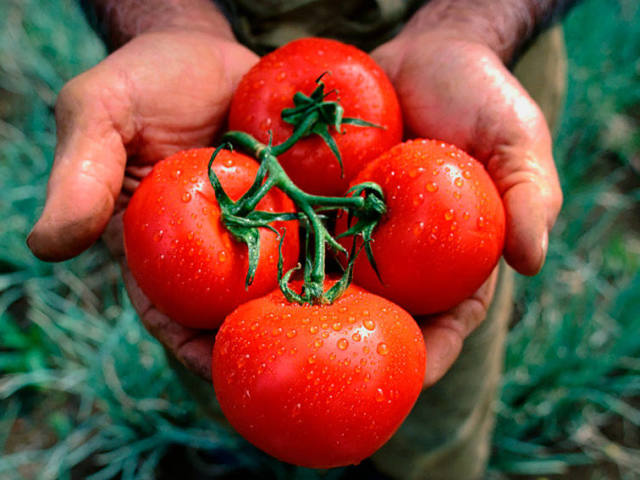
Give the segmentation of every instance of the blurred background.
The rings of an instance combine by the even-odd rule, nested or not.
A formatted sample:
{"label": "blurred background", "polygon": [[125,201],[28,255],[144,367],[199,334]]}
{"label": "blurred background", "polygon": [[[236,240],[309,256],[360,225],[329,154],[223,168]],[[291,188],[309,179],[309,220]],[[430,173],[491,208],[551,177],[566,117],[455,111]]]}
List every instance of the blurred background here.
{"label": "blurred background", "polygon": [[[339,469],[322,473],[285,466],[262,455],[238,437],[199,417],[196,407],[167,365],[161,347],[144,331],[126,297],[118,273],[101,244],[74,260],[60,264],[43,264],[30,255],[24,239],[43,205],[46,181],[56,141],[52,111],[57,92],[67,80],[98,62],[106,54],[73,0],[4,0],[0,1],[0,311],[0,477],[56,479],[229,478],[248,478],[252,473],[263,478],[344,478],[349,471]],[[554,147],[565,197],[563,210],[551,237],[548,261],[539,276],[519,279],[516,310],[509,338],[490,472],[496,478],[638,479],[640,473],[640,4],[636,0],[586,0],[563,20],[569,59],[568,95]]]}

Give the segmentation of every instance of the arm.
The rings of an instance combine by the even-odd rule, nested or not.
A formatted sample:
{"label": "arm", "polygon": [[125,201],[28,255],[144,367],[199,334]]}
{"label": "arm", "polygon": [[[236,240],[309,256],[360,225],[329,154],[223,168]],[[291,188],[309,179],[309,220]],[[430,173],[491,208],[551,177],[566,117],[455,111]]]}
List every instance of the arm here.
{"label": "arm", "polygon": [[505,64],[510,64],[520,51],[543,29],[564,15],[579,0],[431,0],[413,16],[403,31],[402,35],[411,35],[436,29],[443,32],[447,32],[456,37],[463,36],[470,40],[487,45]]}
{"label": "arm", "polygon": [[110,50],[115,50],[142,33],[162,29],[190,29],[214,32],[223,37],[232,40],[233,36],[230,26],[221,11],[213,0],[107,0],[81,0],[81,5],[87,18],[96,31],[100,34]]}
{"label": "arm", "polygon": [[[548,236],[561,207],[562,195],[553,159],[551,135],[543,114],[505,65],[542,25],[558,11],[560,2],[524,0],[433,0],[420,9],[397,37],[375,50],[373,54],[389,75],[399,96],[407,128],[416,136],[439,139],[459,146],[483,163],[500,192],[506,212],[506,235],[504,257],[515,270],[526,275],[536,274],[543,265],[548,245]],[[425,319],[422,323],[428,350],[435,366],[428,374],[426,385],[434,383],[447,371],[459,355],[465,338],[484,320],[494,292],[492,278],[470,298],[448,312]]]}
{"label": "arm", "polygon": [[254,54],[236,42],[225,19],[212,3],[206,0],[95,0],[95,13],[108,26],[110,44],[117,49],[93,68],[69,81],[60,92],[56,105],[57,144],[44,208],[27,241],[34,254],[43,260],[58,261],[73,257],[86,249],[106,231],[105,242],[121,263],[125,284],[132,302],[146,327],[181,361],[205,377],[209,374],[213,335],[183,328],[157,310],[137,287],[127,268],[122,242],[122,214],[133,191],[152,164],[177,151],[210,144],[223,124],[232,94],[238,81],[258,59]]}

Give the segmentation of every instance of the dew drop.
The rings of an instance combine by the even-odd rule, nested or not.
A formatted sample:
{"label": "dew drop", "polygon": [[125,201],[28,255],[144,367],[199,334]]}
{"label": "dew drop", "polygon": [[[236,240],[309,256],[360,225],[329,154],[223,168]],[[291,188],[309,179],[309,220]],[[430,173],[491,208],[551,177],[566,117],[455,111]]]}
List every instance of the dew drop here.
{"label": "dew drop", "polygon": [[382,342],[378,344],[376,350],[378,354],[384,356],[388,354],[389,352],[389,348],[387,344],[383,342]]}
{"label": "dew drop", "polygon": [[316,348],[320,348],[323,344],[325,342],[321,339],[316,339],[314,343],[314,345]]}
{"label": "dew drop", "polygon": [[471,178],[471,172],[469,170],[465,170],[464,172],[463,170],[463,174],[464,178],[469,179]]}
{"label": "dew drop", "polygon": [[341,350],[346,350],[348,347],[348,341],[344,338],[340,338],[337,343],[337,347]]}
{"label": "dew drop", "polygon": [[413,233],[416,237],[420,236],[425,226],[424,222],[420,222],[413,226]]}
{"label": "dew drop", "polygon": [[454,180],[454,184],[458,187],[462,187],[464,182],[463,183],[463,179],[459,177],[458,177]]}
{"label": "dew drop", "polygon": [[352,334],[352,339],[357,342],[361,340],[361,336],[359,332],[356,332]]}
{"label": "dew drop", "polygon": [[182,195],[181,200],[186,203],[190,201],[191,199],[192,198],[190,193],[188,192],[186,192]]}
{"label": "dew drop", "polygon": [[162,238],[164,234],[164,232],[163,230],[159,230],[155,235],[154,233],[153,239],[155,242],[159,242]]}
{"label": "dew drop", "polygon": [[439,187],[438,186],[435,182],[431,182],[426,185],[426,190],[429,192],[433,193],[437,191]]}
{"label": "dew drop", "polygon": [[308,363],[310,364],[312,364],[316,363],[317,356],[314,354],[308,357]]}
{"label": "dew drop", "polygon": [[332,329],[336,331],[340,331],[342,327],[342,324],[340,322],[336,322],[332,324]]}
{"label": "dew drop", "polygon": [[370,330],[374,330],[375,326],[375,322],[371,319],[369,318],[367,318],[363,320],[363,324],[366,329]]}
{"label": "dew drop", "polygon": [[454,211],[452,208],[444,213],[444,216],[445,220],[449,221],[453,219],[454,215]]}
{"label": "dew drop", "polygon": [[470,215],[469,212],[465,211],[463,214],[463,219],[465,220],[469,219]]}
{"label": "dew drop", "polygon": [[485,224],[485,220],[484,217],[480,216],[479,218],[478,216],[477,224],[478,228],[483,228]]}
{"label": "dew drop", "polygon": [[316,325],[311,325],[309,328],[309,332],[312,334],[316,334],[319,330],[319,327]]}
{"label": "dew drop", "polygon": [[220,251],[218,255],[218,260],[223,263],[227,260],[227,255],[226,251]]}
{"label": "dew drop", "polygon": [[295,329],[292,329],[286,333],[286,336],[289,338],[293,338],[295,337],[297,333]]}
{"label": "dew drop", "polygon": [[375,400],[378,402],[382,402],[385,400],[385,396],[384,391],[380,388],[378,388],[375,393]]}

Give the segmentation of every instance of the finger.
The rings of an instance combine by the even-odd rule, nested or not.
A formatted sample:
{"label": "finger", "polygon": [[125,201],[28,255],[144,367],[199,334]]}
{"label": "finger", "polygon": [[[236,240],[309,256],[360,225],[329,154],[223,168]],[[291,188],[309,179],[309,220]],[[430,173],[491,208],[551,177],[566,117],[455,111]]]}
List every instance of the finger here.
{"label": "finger", "polygon": [[498,268],[497,266],[485,283],[470,297],[452,309],[442,314],[417,319],[422,327],[427,355],[427,367],[424,382],[424,388],[431,386],[439,380],[451,367],[460,354],[465,338],[480,325],[485,318],[495,290]]}
{"label": "finger", "polygon": [[492,154],[487,163],[487,169],[494,180],[503,200],[506,216],[506,233],[504,255],[508,263],[519,272],[526,275],[535,275],[543,266],[547,252],[549,233],[554,224],[562,204],[562,194],[553,159],[550,133],[541,113],[537,113],[535,121],[537,125],[524,133],[514,134],[509,140],[504,139]]}
{"label": "finger", "polygon": [[132,126],[126,124],[130,111],[127,98],[126,89],[122,82],[101,76],[89,71],[68,83],[60,93],[56,107],[56,120],[58,139],[53,165],[49,180],[45,205],[42,213],[29,236],[27,242],[34,254],[43,260],[58,261],[73,257],[93,244],[103,231],[113,211],[115,201],[122,185],[126,156],[122,133],[131,135]]}
{"label": "finger", "polygon": [[214,340],[214,332],[187,328],[174,321],[154,307],[135,281],[125,262],[121,261],[121,267],[125,286],[134,308],[138,313],[145,328],[159,341],[188,369],[207,381],[211,381],[211,363]]}

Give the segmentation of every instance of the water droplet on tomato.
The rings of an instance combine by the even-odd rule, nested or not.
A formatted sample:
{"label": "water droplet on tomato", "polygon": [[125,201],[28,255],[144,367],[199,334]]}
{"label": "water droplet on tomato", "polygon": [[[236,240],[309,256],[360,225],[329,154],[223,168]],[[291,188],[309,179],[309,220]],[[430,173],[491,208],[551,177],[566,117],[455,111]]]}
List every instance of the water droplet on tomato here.
{"label": "water droplet on tomato", "polygon": [[340,338],[337,343],[337,347],[341,350],[346,350],[348,347],[348,341],[344,338]]}
{"label": "water droplet on tomato", "polygon": [[277,73],[276,79],[279,81],[283,81],[286,77],[286,73],[284,71]]}
{"label": "water droplet on tomato", "polygon": [[352,334],[352,339],[357,342],[361,340],[361,336],[359,332],[356,332]]}
{"label": "water droplet on tomato", "polygon": [[417,206],[421,205],[424,199],[424,195],[421,193],[420,193],[413,198],[413,205],[417,207]]}
{"label": "water droplet on tomato", "polygon": [[378,344],[376,350],[378,354],[384,356],[388,354],[389,352],[389,348],[387,344],[383,342],[382,342]]}
{"label": "water droplet on tomato", "polygon": [[363,320],[363,324],[366,329],[370,330],[374,330],[375,326],[375,322],[371,319],[369,318],[367,318]]}
{"label": "water droplet on tomato", "polygon": [[420,222],[416,224],[415,224],[413,228],[413,235],[417,237],[421,235],[423,231],[425,226],[424,222]]}
{"label": "water droplet on tomato", "polygon": [[340,322],[336,322],[332,324],[332,329],[336,331],[340,331],[342,327],[342,324]]}
{"label": "water droplet on tomato", "polygon": [[321,339],[316,339],[314,343],[314,345],[316,348],[320,348],[323,344],[325,342]]}
{"label": "water droplet on tomato", "polygon": [[384,391],[380,388],[378,388],[375,393],[375,400],[378,402],[382,402],[385,400],[385,396]]}
{"label": "water droplet on tomato", "polygon": [[271,335],[275,337],[276,336],[280,335],[282,333],[282,329],[281,327],[277,327],[272,329]]}
{"label": "water droplet on tomato", "polygon": [[310,356],[309,356],[307,361],[308,361],[309,364],[314,364],[316,361],[317,360],[317,356],[314,354]]}
{"label": "water droplet on tomato", "polygon": [[153,239],[155,242],[159,242],[162,239],[164,232],[163,230],[159,230],[158,232],[154,234]]}
{"label": "water droplet on tomato", "polygon": [[444,160],[443,158],[439,158],[436,160],[436,164],[440,166],[444,164]]}
{"label": "water droplet on tomato", "polygon": [[457,177],[454,181],[454,184],[458,187],[462,187],[464,182],[463,183],[463,179],[461,177]]}
{"label": "water droplet on tomato", "polygon": [[286,336],[289,338],[293,338],[295,337],[297,333],[295,329],[294,329],[287,331]]}
{"label": "water droplet on tomato", "polygon": [[433,193],[437,191],[439,187],[438,186],[435,182],[431,182],[426,185],[426,190],[429,192]]}
{"label": "water droplet on tomato", "polygon": [[463,175],[466,179],[470,179],[471,177],[471,172],[469,170],[465,170],[464,172],[463,170]]}
{"label": "water droplet on tomato", "polygon": [[477,220],[477,224],[478,228],[483,228],[485,224],[485,220],[484,217],[480,216]]}
{"label": "water droplet on tomato", "polygon": [[444,213],[444,216],[445,220],[449,221],[453,219],[454,215],[454,211],[452,208]]}
{"label": "water droplet on tomato", "polygon": [[457,228],[457,222],[453,221],[450,227],[451,231],[455,231]]}
{"label": "water droplet on tomato", "polygon": [[221,251],[218,255],[218,261],[224,263],[227,259],[227,252],[225,251]]}
{"label": "water droplet on tomato", "polygon": [[312,334],[316,334],[319,330],[318,326],[316,325],[311,325],[309,328],[309,332]]}
{"label": "water droplet on tomato", "polygon": [[463,214],[463,219],[465,220],[469,219],[470,215],[469,212],[465,211]]}

